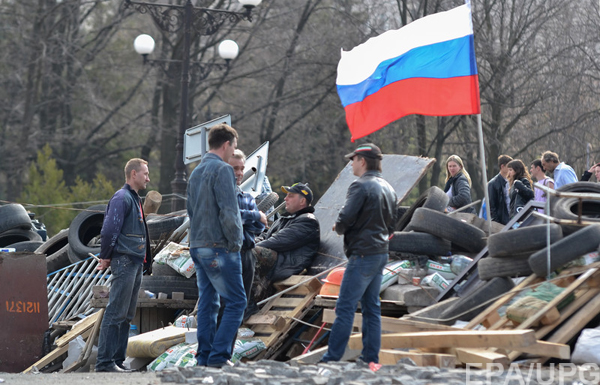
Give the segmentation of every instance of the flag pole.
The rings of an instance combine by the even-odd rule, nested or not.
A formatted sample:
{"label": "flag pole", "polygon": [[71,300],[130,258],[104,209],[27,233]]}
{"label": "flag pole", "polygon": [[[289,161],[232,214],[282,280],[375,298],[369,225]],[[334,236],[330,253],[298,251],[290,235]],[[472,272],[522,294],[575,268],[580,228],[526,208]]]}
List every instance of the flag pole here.
{"label": "flag pole", "polygon": [[488,235],[492,234],[491,233],[491,221],[490,204],[488,190],[487,186],[488,182],[486,169],[485,152],[484,148],[483,135],[481,114],[477,114],[478,137],[480,158],[480,164],[482,173],[482,177],[484,184],[484,191],[486,215],[488,224]]}

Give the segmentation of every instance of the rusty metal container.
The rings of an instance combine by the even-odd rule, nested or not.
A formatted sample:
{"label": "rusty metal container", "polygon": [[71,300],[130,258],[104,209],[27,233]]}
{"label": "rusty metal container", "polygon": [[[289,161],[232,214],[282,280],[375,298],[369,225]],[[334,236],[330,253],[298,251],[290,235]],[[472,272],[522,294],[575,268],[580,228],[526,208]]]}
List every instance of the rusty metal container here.
{"label": "rusty metal container", "polygon": [[48,328],[48,317],[46,273],[46,256],[27,252],[11,253],[1,252],[0,257],[0,372],[6,372],[13,373],[20,372],[32,365],[42,357],[42,348],[44,333]]}

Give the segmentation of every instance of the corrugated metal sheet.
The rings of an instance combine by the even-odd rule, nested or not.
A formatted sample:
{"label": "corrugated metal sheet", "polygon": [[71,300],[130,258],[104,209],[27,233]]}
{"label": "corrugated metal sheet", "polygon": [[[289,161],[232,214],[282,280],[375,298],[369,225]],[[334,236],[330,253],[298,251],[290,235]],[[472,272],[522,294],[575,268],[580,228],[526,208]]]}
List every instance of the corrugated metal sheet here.
{"label": "corrugated metal sheet", "polygon": [[[320,223],[320,234],[321,244],[319,252],[313,263],[310,274],[315,274],[331,266],[336,265],[346,260],[343,250],[343,237],[331,230],[345,201],[347,190],[351,183],[357,179],[352,172],[351,161],[344,168],[315,206],[315,215]],[[382,162],[383,176],[394,188],[400,201],[404,198],[425,174],[434,163],[436,159],[401,155],[384,155]]]}

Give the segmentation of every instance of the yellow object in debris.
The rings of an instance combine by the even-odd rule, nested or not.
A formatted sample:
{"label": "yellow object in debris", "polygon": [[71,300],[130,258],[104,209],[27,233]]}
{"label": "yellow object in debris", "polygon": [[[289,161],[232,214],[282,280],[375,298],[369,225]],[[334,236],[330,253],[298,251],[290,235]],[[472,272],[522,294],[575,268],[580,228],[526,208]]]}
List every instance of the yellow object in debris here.
{"label": "yellow object in debris", "polygon": [[129,338],[127,349],[127,357],[151,358],[155,358],[159,356],[169,348],[175,345],[185,341],[185,335],[187,331],[196,329],[181,328],[171,326],[148,332]]}

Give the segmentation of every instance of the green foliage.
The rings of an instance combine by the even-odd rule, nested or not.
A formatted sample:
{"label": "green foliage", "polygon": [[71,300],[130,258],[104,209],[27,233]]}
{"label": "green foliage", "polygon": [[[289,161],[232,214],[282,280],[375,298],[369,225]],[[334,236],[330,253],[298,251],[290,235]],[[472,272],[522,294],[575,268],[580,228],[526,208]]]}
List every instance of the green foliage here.
{"label": "green foliage", "polygon": [[29,167],[28,180],[19,201],[37,206],[37,207],[29,209],[36,213],[36,218],[45,224],[49,235],[55,234],[64,228],[68,228],[71,222],[78,212],[72,208],[82,208],[90,205],[85,203],[80,204],[76,202],[88,202],[109,199],[115,191],[110,181],[102,174],[97,174],[92,183],[87,182],[78,177],[74,186],[67,187],[63,179],[63,171],[58,168],[56,160],[52,158],[52,150],[48,144],[42,150],[38,151],[37,158]]}

